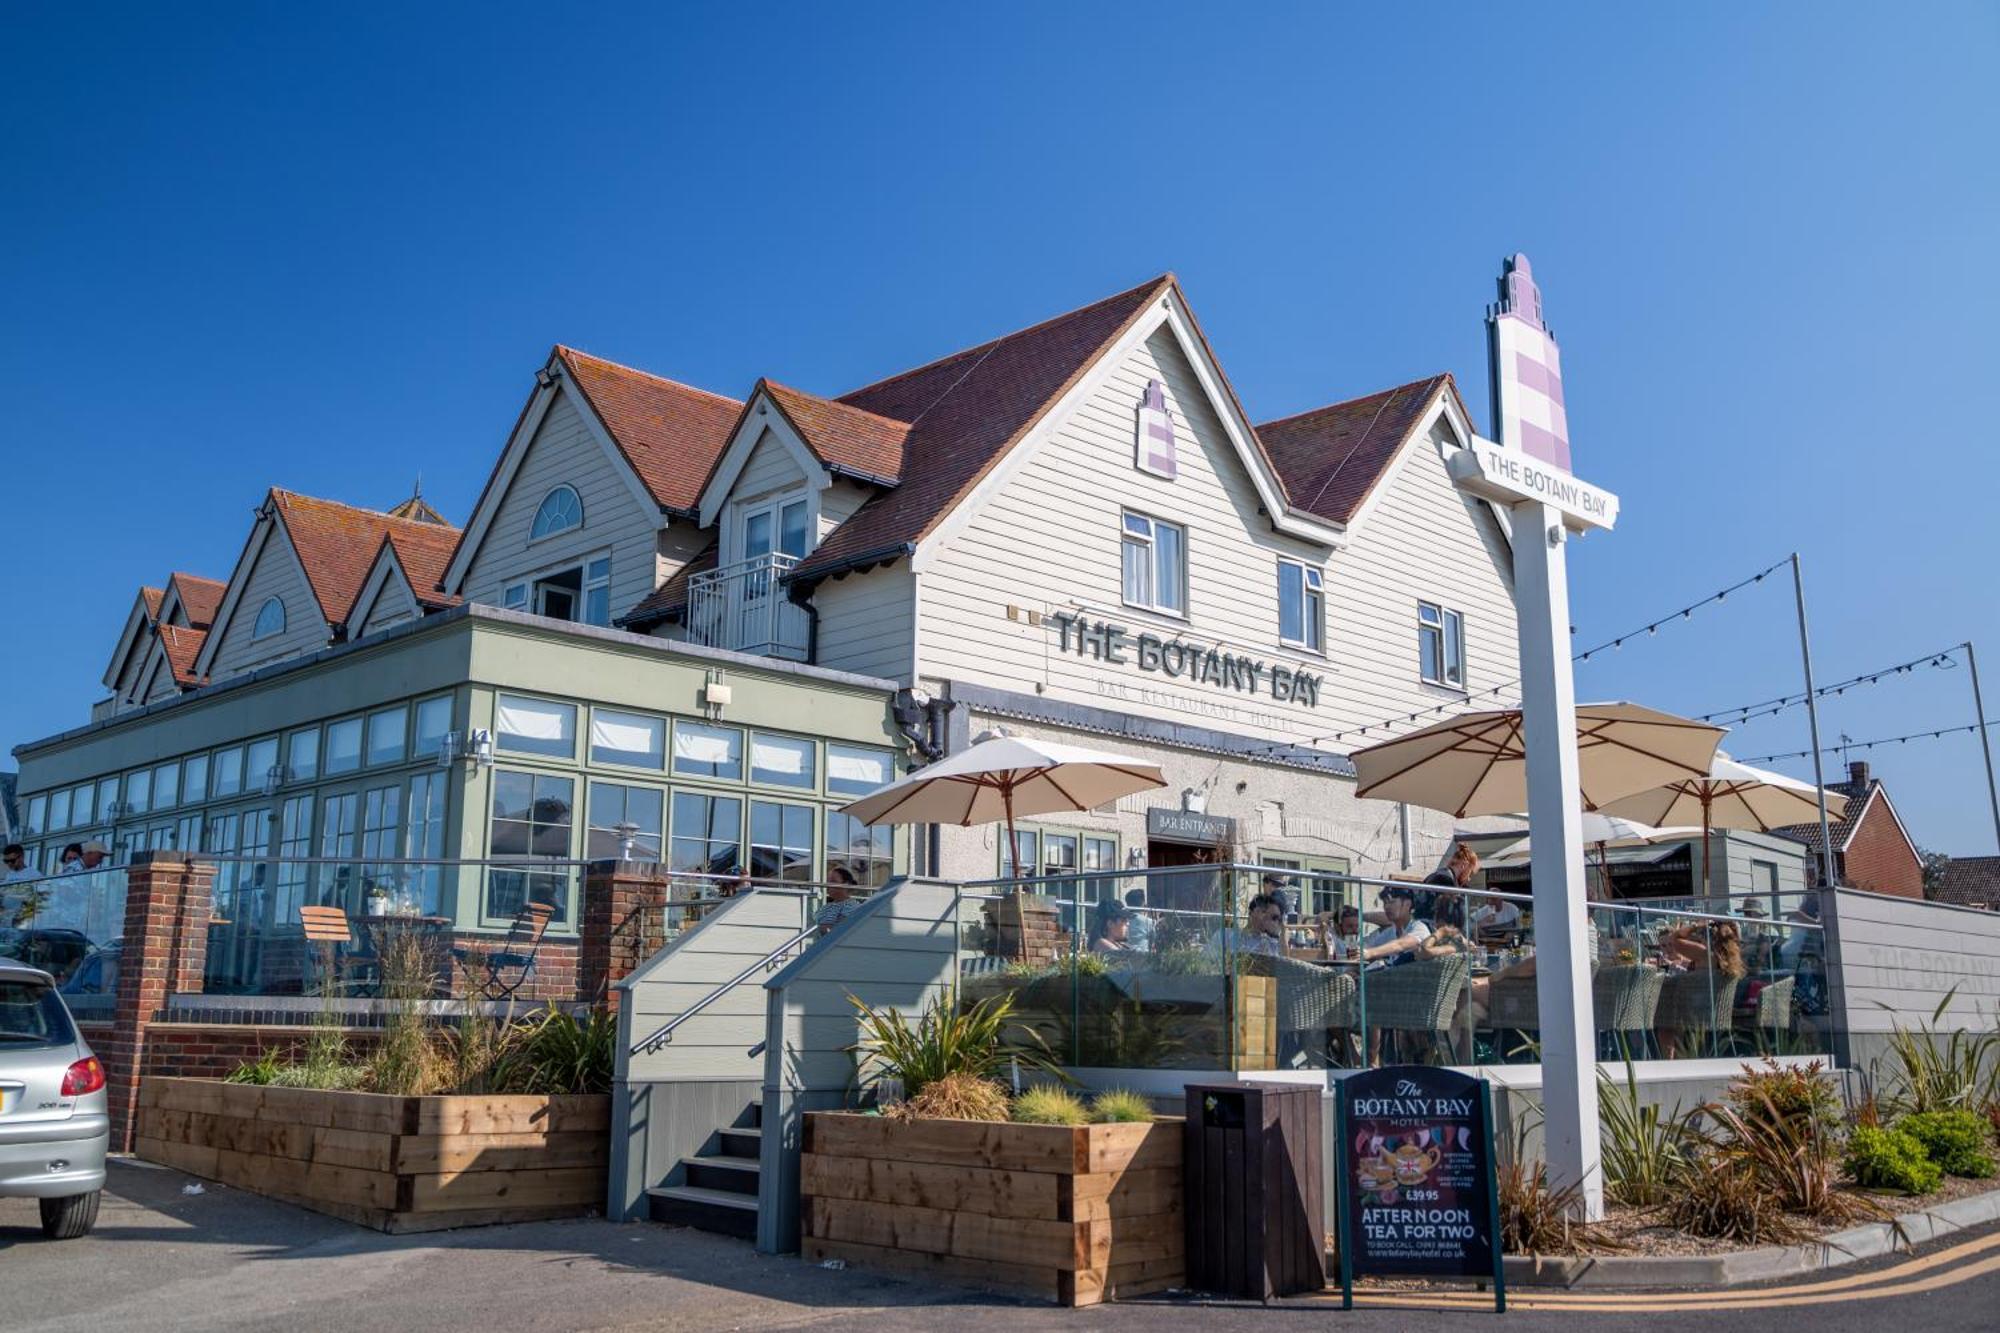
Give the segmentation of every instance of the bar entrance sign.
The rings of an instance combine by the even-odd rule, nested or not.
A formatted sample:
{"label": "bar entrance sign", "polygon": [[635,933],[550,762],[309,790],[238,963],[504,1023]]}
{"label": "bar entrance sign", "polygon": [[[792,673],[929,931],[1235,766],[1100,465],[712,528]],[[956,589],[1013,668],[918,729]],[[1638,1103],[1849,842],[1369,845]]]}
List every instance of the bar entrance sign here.
{"label": "bar entrance sign", "polygon": [[1484,1080],[1431,1066],[1391,1066],[1348,1076],[1336,1084],[1337,1232],[1344,1308],[1351,1308],[1354,1275],[1492,1278],[1497,1312],[1506,1308],[1494,1156],[1490,1085]]}

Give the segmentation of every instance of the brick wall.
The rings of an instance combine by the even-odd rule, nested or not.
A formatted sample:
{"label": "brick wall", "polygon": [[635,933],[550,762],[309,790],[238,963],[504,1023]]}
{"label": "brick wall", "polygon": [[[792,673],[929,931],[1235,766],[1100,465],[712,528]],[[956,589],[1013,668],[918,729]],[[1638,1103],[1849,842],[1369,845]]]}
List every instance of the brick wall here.
{"label": "brick wall", "polygon": [[[223,1077],[275,1048],[292,1058],[302,1058],[311,1029],[298,1026],[274,1026],[179,1023],[156,1023],[149,1025],[142,1074],[152,1076]],[[365,1055],[379,1038],[379,1031],[364,1029],[346,1032],[349,1049],[357,1055]]]}
{"label": "brick wall", "polygon": [[122,953],[118,970],[115,1021],[106,1040],[92,1045],[106,1066],[112,1150],[128,1151],[150,1027],[172,993],[201,990],[205,965],[213,866],[179,852],[157,851],[138,854],[128,869]]}
{"label": "brick wall", "polygon": [[658,864],[630,862],[593,863],[585,877],[579,927],[580,946],[576,981],[580,998],[603,1003],[616,1010],[620,993],[610,988],[664,946],[664,907],[668,894],[668,880]]}
{"label": "brick wall", "polygon": [[1842,858],[1843,879],[1851,886],[1901,897],[1922,898],[1922,865],[1887,804],[1886,796],[1879,795],[1868,807]]}

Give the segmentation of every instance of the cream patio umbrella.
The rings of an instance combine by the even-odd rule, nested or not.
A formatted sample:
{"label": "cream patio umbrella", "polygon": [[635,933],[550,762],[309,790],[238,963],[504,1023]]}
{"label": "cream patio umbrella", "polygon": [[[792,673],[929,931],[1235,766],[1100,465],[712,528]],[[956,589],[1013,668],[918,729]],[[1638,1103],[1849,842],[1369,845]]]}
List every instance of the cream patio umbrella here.
{"label": "cream patio umbrella", "polygon": [[[1516,813],[1528,805],[1525,751],[1520,708],[1467,713],[1354,753],[1361,797],[1408,803],[1463,816]],[[1583,808],[1591,811],[1660,785],[1708,774],[1724,729],[1624,701],[1576,705],[1578,767]]]}
{"label": "cream patio umbrella", "polygon": [[1136,792],[1164,787],[1167,783],[1159,765],[1147,761],[993,731],[986,733],[967,749],[915,771],[842,807],[840,811],[868,824],[951,824],[964,826],[1005,821],[1009,863],[1014,861],[1018,845],[1013,826],[1017,815],[1089,810]]}
{"label": "cream patio umbrella", "polygon": [[[1705,893],[1712,897],[1713,861],[1708,855],[1709,833],[1713,827],[1768,832],[1778,827],[1818,820],[1820,793],[1811,783],[1737,762],[1718,750],[1706,774],[1672,780],[1657,787],[1606,804],[1606,812],[1642,820],[1699,820],[1705,859]],[[1828,791],[1824,795],[1829,820],[1842,817],[1846,798]]]}

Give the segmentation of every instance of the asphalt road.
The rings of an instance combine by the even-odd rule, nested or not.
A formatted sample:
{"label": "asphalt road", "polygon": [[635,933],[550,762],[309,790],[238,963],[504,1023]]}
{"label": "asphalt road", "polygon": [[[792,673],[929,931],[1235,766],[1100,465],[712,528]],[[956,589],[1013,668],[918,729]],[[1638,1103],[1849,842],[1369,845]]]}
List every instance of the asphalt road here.
{"label": "asphalt road", "polygon": [[[69,1243],[43,1241],[30,1201],[0,1200],[0,1328],[44,1331],[313,1328],[410,1333],[431,1329],[642,1330],[784,1329],[931,1330],[962,1321],[996,1322],[1030,1330],[1281,1329],[1326,1323],[1372,1331],[1466,1323],[1483,1328],[1493,1315],[1467,1305],[1370,1307],[1343,1314],[1331,1300],[1293,1300],[1260,1307],[1165,1298],[1072,1312],[754,1254],[747,1244],[686,1230],[581,1220],[392,1238],[212,1184],[184,1194],[192,1179],[170,1170],[118,1163],[94,1235]],[[1814,1333],[1871,1332],[1892,1324],[1937,1333],[1990,1333],[2000,1325],[2000,1232],[1959,1234],[1919,1254],[1836,1272],[1813,1282],[1700,1297],[1710,1308],[1658,1308],[1688,1299],[1674,1294],[1582,1299],[1519,1291],[1507,1327],[1609,1330],[1797,1326],[1809,1321]]]}

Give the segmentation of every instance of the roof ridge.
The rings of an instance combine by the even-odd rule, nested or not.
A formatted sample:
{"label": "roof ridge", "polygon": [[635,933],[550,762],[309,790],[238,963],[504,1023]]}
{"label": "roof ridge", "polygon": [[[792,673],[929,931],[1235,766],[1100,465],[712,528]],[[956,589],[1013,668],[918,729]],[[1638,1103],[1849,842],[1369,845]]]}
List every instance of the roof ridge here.
{"label": "roof ridge", "polygon": [[348,502],[274,486],[270,489],[272,495],[310,503],[335,507],[405,528],[457,532],[459,528],[448,523],[434,523],[401,517],[387,512]]}
{"label": "roof ridge", "polygon": [[915,424],[895,418],[831,397],[798,388],[773,379],[768,376],[760,376],[759,383],[767,387],[802,396],[841,410],[872,418],[893,427],[907,432]]}
{"label": "roof ridge", "polygon": [[1450,379],[1450,371],[1444,371],[1385,388],[1357,395],[1256,424],[1257,429],[1282,425],[1322,413],[1353,405],[1371,398],[1391,396],[1405,389]]}
{"label": "roof ridge", "polygon": [[743,401],[718,392],[709,390],[584,351],[566,344],[556,343],[555,348],[558,353],[589,360],[616,370],[638,375],[678,389],[712,398],[722,402],[741,406]]}
{"label": "roof ridge", "polygon": [[1129,297],[1139,291],[1175,285],[1178,277],[1170,270],[1151,279],[1119,292],[1060,313],[988,340],[935,358],[916,366],[857,387],[831,400],[845,404],[847,399],[914,376],[959,358],[979,353],[989,353],[998,345],[1043,329],[1059,322]]}

